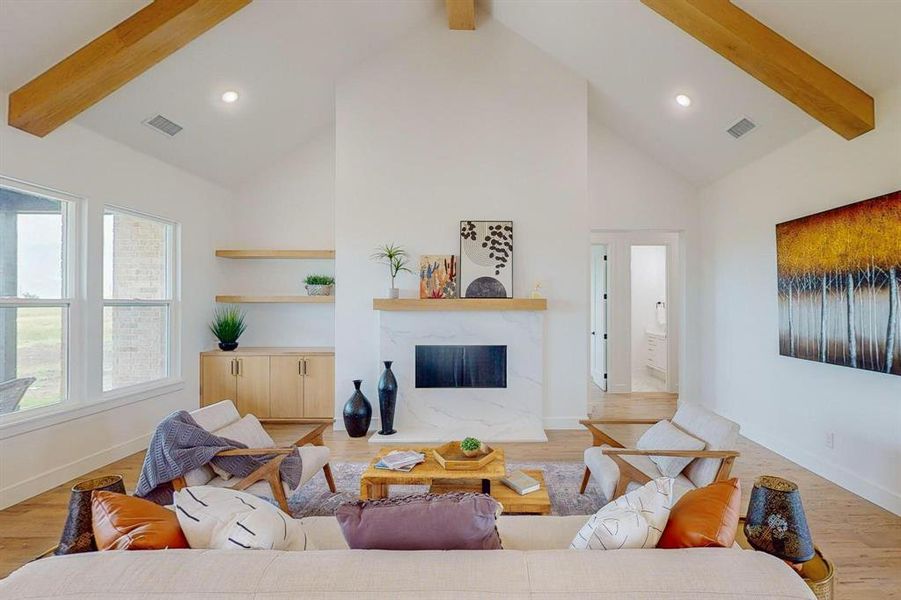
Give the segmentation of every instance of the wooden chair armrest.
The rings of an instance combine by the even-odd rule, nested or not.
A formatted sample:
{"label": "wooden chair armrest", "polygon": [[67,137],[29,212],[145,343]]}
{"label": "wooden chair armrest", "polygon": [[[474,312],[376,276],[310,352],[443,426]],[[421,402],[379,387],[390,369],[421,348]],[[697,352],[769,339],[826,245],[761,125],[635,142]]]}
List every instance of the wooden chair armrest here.
{"label": "wooden chair armrest", "polygon": [[631,448],[602,448],[602,453],[606,455],[633,456],[654,456],[677,457],[708,458],[718,458],[722,459],[739,457],[740,453],[736,451],[714,450],[701,450],[697,451],[693,450],[646,450]]}
{"label": "wooden chair armrest", "polygon": [[328,423],[324,423],[319,425],[296,441],[294,442],[294,446],[302,446],[307,444],[311,444],[319,446],[324,445],[322,437],[325,430],[330,426],[334,424],[334,419]]}
{"label": "wooden chair armrest", "polygon": [[240,448],[222,451],[216,454],[216,456],[249,456],[272,455],[287,455],[292,453],[296,449],[293,447],[288,448]]}
{"label": "wooden chair armrest", "polygon": [[578,421],[583,425],[587,427],[591,425],[653,425],[664,419],[609,419],[603,418],[601,419],[585,419]]}

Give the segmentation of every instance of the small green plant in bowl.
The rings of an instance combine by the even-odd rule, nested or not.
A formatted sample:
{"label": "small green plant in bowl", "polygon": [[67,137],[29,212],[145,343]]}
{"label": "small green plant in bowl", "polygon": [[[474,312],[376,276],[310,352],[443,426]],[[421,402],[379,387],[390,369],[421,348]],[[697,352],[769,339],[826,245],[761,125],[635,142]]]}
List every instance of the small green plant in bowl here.
{"label": "small green plant in bowl", "polygon": [[214,313],[213,319],[209,325],[210,332],[219,340],[219,348],[225,351],[232,351],[238,347],[238,340],[246,329],[245,314],[238,306],[231,305],[218,307]]}
{"label": "small green plant in bowl", "polygon": [[466,457],[476,457],[480,452],[482,444],[478,439],[471,437],[467,437],[460,443],[461,450]]}
{"label": "small green plant in bowl", "polygon": [[304,280],[305,288],[309,296],[333,296],[335,279],[331,276],[318,274],[310,274]]}

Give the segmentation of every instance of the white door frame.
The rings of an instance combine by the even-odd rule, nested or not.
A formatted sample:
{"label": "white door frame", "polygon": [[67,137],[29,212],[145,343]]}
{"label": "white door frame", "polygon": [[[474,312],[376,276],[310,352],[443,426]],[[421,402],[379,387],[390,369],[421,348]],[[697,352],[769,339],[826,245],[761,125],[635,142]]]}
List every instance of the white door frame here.
{"label": "white door frame", "polygon": [[656,230],[594,230],[591,234],[591,245],[606,244],[608,260],[607,292],[608,296],[607,390],[612,393],[626,393],[631,391],[631,245],[662,245],[667,247],[667,364],[666,391],[678,393],[682,364],[682,332],[684,328],[684,270],[682,233],[678,231]]}
{"label": "white door frame", "polygon": [[[609,322],[607,306],[607,283],[609,276],[608,265],[607,246],[603,244],[591,244],[591,285],[590,322],[591,329],[590,334],[590,375],[595,384],[603,390],[607,392],[607,358],[608,352],[606,346],[607,327]],[[604,273],[603,291],[597,287],[598,280],[597,275],[600,267]],[[603,365],[598,367],[597,354],[598,346],[603,347]],[[603,311],[598,311],[597,302],[603,302]],[[595,248],[603,249],[603,255],[596,254]],[[603,321],[599,323],[598,314],[603,314]],[[604,298],[599,297],[603,292]],[[597,259],[602,256],[601,261]]]}

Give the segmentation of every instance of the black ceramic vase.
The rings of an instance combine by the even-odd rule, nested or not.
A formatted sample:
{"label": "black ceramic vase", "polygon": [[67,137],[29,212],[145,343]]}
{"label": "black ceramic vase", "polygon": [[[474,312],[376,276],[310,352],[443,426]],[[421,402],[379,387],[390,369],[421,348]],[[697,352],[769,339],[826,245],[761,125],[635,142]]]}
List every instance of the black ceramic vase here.
{"label": "black ceramic vase", "polygon": [[395,412],[398,386],[396,379],[391,369],[392,361],[384,361],[385,368],[379,380],[378,385],[379,402],[381,425],[380,435],[391,435],[397,432],[393,427]]}
{"label": "black ceramic vase", "polygon": [[372,408],[370,403],[360,389],[362,380],[354,380],[353,382],[355,389],[354,393],[346,402],[343,409],[343,417],[346,431],[350,437],[363,437],[367,434],[370,424],[372,416]]}
{"label": "black ceramic vase", "polygon": [[234,351],[238,346],[238,342],[219,342],[218,347],[223,351]]}

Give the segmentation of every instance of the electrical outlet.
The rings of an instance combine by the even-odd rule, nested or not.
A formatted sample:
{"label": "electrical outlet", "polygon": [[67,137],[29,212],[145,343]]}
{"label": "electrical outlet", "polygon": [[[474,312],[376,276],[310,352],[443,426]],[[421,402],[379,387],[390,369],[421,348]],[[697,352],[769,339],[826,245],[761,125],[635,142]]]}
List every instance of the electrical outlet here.
{"label": "electrical outlet", "polygon": [[834,449],[834,443],[835,441],[833,432],[830,432],[826,433],[826,440],[825,438],[826,447],[830,449]]}

